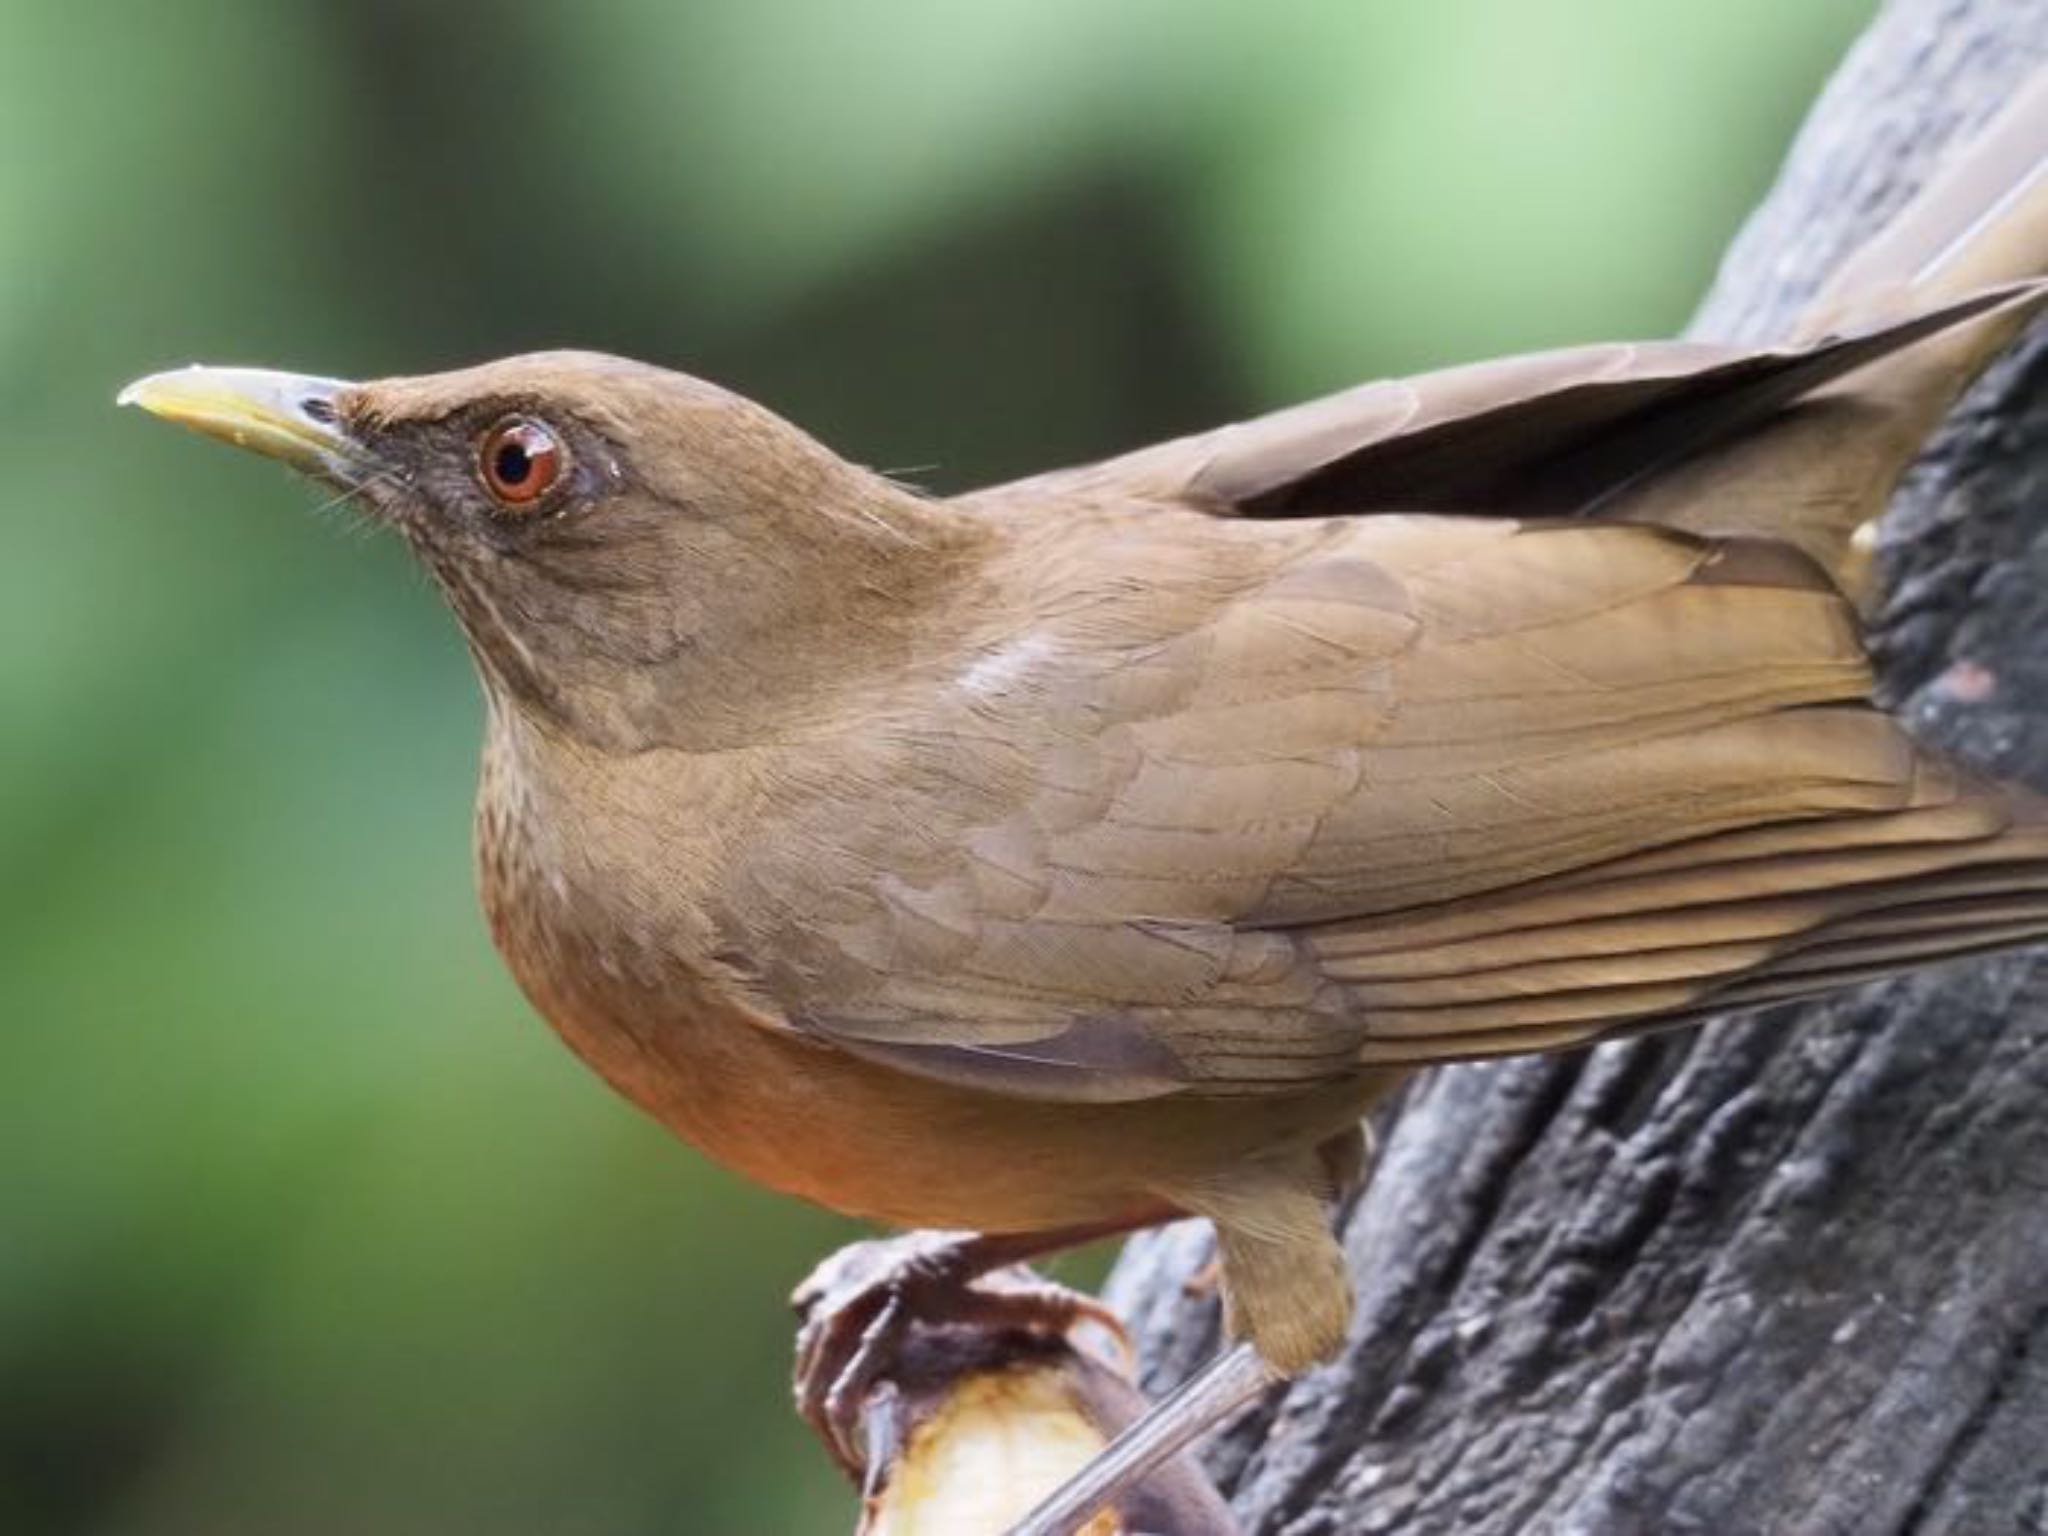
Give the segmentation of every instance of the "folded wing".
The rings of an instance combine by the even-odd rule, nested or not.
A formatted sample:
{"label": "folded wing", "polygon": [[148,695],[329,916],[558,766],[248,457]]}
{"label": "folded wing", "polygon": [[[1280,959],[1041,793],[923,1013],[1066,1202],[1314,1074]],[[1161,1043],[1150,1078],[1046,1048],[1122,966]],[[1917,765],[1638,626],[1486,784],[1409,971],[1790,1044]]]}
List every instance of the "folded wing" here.
{"label": "folded wing", "polygon": [[[891,781],[905,823],[860,832],[824,827],[794,846],[845,864],[842,898],[765,948],[790,959],[771,990],[796,1024],[890,1065],[1012,1094],[1061,1100],[1301,1090],[1369,1065],[1565,1046],[1726,1006],[1793,996],[2048,926],[2048,837],[2034,801],[1979,787],[1912,743],[1865,699],[1870,678],[1847,603],[1819,570],[1791,549],[1619,524],[1380,516],[1301,525],[1289,544],[1199,517],[1023,552],[1039,592],[1035,623],[962,662],[945,723],[863,730],[885,759],[853,770]],[[1055,733],[1047,750],[1015,751],[1024,717]],[[797,889],[803,874],[763,863],[755,877]]]}

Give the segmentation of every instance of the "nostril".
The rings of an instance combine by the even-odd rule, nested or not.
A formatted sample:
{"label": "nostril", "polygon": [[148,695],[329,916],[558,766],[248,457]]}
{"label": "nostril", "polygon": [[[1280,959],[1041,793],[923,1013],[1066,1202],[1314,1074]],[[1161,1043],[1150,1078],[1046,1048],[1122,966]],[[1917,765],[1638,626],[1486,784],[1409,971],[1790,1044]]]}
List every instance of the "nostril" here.
{"label": "nostril", "polygon": [[300,409],[307,418],[325,425],[332,425],[336,418],[334,406],[329,398],[322,396],[308,396],[301,400]]}

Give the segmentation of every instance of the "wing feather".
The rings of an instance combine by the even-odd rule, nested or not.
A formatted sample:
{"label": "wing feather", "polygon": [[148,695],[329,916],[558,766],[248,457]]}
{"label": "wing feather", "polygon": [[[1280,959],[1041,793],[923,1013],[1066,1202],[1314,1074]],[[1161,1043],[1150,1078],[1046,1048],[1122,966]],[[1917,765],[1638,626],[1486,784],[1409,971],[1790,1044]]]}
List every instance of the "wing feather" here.
{"label": "wing feather", "polygon": [[[1237,522],[1164,516],[1087,541],[1023,542],[1011,580],[1031,588],[1035,626],[1002,630],[953,663],[952,712],[863,725],[856,759],[822,758],[815,772],[892,784],[895,818],[801,826],[757,856],[760,888],[799,889],[825,860],[849,876],[833,900],[744,948],[781,957],[763,985],[795,1025],[897,1068],[1027,1097],[1101,1101],[1165,1094],[1299,1092],[1365,1066],[1555,1047],[1805,991],[2048,925],[2048,836],[2034,801],[1981,789],[1918,748],[1867,702],[1869,674],[1846,600],[1797,552],[1630,525],[1392,516],[1296,523],[1285,540]],[[1046,751],[1016,752],[1034,722],[1051,730]]]}

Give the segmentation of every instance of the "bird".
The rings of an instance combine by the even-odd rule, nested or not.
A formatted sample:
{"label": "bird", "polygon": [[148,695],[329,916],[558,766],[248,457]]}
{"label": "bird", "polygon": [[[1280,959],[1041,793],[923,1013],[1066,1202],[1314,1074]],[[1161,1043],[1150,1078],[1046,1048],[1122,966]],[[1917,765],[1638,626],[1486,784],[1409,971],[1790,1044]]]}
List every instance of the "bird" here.
{"label": "bird", "polygon": [[858,1395],[909,1314],[1062,1326],[1093,1303],[990,1272],[1082,1241],[1191,1215],[1214,1223],[1229,1326],[1269,1377],[1298,1374],[1340,1348],[1354,1296],[1328,1207],[1370,1172],[1362,1119],[1424,1066],[1568,1048],[1819,994],[1935,961],[2048,937],[2048,802],[1920,744],[1876,702],[1860,619],[1873,582],[1869,529],[1899,477],[1961,391],[2048,300],[2048,85],[2036,80],[1817,294],[1791,332],[1768,347],[1652,342],[1575,347],[1381,382],[1097,463],[943,498],[854,464],[762,406],[705,381],[611,355],[560,351],[362,383],[262,369],[191,367],[138,379],[121,401],[293,466],[350,497],[409,544],[460,623],[487,704],[475,823],[478,885],[495,945],[537,1012],[614,1088],[692,1145],[767,1187],[913,1234],[826,1265],[805,1287],[799,1403],[856,1471]]}

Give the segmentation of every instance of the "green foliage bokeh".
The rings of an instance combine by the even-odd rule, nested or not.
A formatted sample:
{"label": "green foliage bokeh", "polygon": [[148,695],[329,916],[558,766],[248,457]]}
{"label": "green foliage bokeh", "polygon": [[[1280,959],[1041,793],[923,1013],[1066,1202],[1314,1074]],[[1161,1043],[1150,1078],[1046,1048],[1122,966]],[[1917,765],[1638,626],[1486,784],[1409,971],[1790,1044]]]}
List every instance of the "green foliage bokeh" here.
{"label": "green foliage bokeh", "polygon": [[788,1286],[851,1226],[742,1186],[613,1101],[536,1022],[491,955],[469,891],[467,810],[479,709],[454,631],[399,549],[267,467],[112,409],[126,377],[200,357],[350,375],[419,371],[554,343],[624,350],[753,392],[857,458],[947,488],[1103,452],[1389,372],[1532,346],[1675,330],[1870,0],[1464,0],[1244,5],[1085,0],[511,4],[209,0],[164,7],[3,0],[0,69],[0,872],[0,1531],[161,1535],[239,1531],[828,1533],[851,1528],[851,1500],[787,1411]]}

